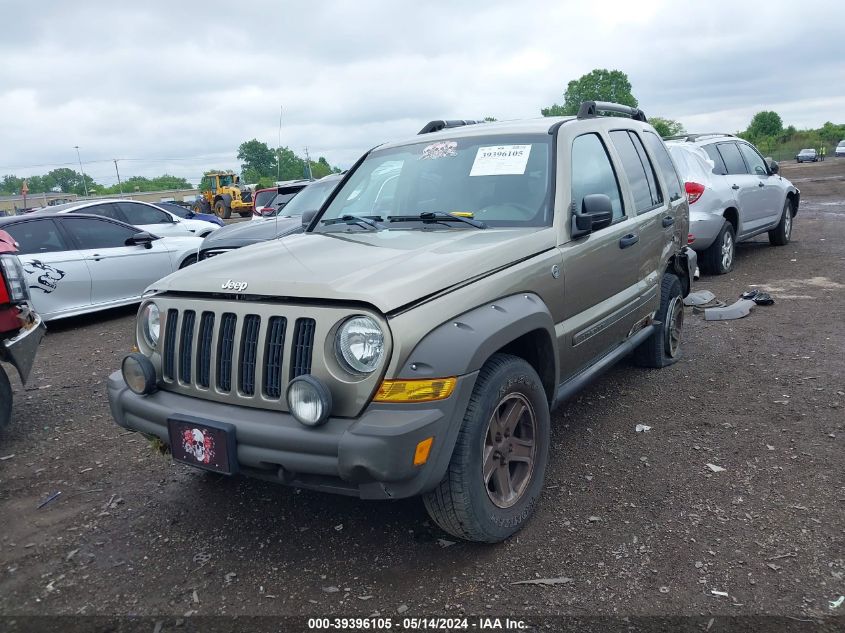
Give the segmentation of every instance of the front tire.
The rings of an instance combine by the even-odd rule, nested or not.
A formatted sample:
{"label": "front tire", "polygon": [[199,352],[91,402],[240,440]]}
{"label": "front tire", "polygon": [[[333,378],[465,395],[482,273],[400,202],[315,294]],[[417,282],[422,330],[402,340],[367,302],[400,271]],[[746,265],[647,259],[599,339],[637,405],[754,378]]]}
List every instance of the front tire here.
{"label": "front tire", "polygon": [[702,253],[702,264],[706,271],[712,274],[726,274],[731,271],[734,263],[736,245],[735,232],[733,226],[730,222],[726,221],[713,243]]}
{"label": "front tire", "polygon": [[4,430],[11,422],[12,408],[12,394],[10,382],[4,368],[0,365],[0,431]]}
{"label": "front tire", "polygon": [[547,463],[550,432],[550,415],[547,397],[537,372],[522,358],[499,353],[492,356],[481,369],[465,414],[447,473],[439,485],[422,498],[430,516],[443,530],[456,537],[477,542],[500,542],[521,529],[532,514],[540,495]]}
{"label": "front tire", "polygon": [[783,212],[779,223],[776,228],[768,232],[770,244],[774,246],[782,246],[786,245],[790,242],[793,221],[792,206],[788,197],[785,202]]}
{"label": "front tire", "polygon": [[222,200],[218,200],[214,206],[214,211],[217,216],[222,219],[229,219],[231,216],[231,207],[228,207]]}
{"label": "front tire", "polygon": [[669,273],[664,273],[661,285],[661,303],[655,319],[661,324],[648,339],[638,346],[634,353],[634,360],[637,365],[650,368],[661,368],[675,363],[681,356],[681,350],[680,345],[684,319],[684,312],[682,286],[677,276]]}

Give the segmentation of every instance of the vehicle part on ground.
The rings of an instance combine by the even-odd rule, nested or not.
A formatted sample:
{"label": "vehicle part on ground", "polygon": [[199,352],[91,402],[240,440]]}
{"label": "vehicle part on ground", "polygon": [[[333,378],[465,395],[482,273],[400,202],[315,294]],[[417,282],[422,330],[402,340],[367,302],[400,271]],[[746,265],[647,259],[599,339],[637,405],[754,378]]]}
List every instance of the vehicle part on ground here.
{"label": "vehicle part on ground", "polygon": [[715,295],[710,290],[699,290],[701,291],[692,292],[684,298],[684,305],[689,306],[698,306],[710,303],[715,299]]}
{"label": "vehicle part on ground", "polygon": [[704,312],[705,320],[710,321],[733,320],[742,318],[748,315],[756,304],[753,300],[741,299],[732,304],[724,307],[707,308]]}

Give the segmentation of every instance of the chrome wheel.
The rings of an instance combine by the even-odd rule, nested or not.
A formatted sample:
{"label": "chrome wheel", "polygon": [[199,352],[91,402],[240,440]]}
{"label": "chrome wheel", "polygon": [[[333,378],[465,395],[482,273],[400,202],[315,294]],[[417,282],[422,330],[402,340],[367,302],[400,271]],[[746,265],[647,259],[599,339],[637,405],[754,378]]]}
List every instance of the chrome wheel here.
{"label": "chrome wheel", "polygon": [[537,422],[535,412],[530,402],[522,394],[512,393],[503,397],[493,411],[484,437],[482,474],[488,497],[498,508],[507,508],[516,504],[529,485],[533,474],[537,448],[536,443]]}
{"label": "chrome wheel", "polygon": [[680,296],[674,296],[670,303],[667,312],[667,330],[666,349],[667,355],[671,358],[675,358],[680,348],[681,338],[684,320],[683,301]]}
{"label": "chrome wheel", "polygon": [[735,245],[733,237],[729,230],[724,232],[721,247],[721,261],[722,269],[726,272],[730,270],[734,257]]}

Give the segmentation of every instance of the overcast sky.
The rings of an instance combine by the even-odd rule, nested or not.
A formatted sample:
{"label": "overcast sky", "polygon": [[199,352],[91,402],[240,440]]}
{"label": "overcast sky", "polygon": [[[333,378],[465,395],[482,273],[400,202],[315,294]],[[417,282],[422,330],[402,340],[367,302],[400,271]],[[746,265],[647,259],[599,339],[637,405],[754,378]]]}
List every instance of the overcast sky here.
{"label": "overcast sky", "polygon": [[845,3],[840,0],[693,1],[661,0],[542,1],[452,0],[405,1],[227,2],[179,0],[127,3],[110,1],[0,0],[5,9],[0,51],[0,174],[32,175],[63,165],[77,168],[74,146],[78,144],[86,172],[105,185],[116,183],[112,158],[120,159],[121,176],[175,174],[196,182],[206,168],[238,168],[237,146],[252,137],[276,146],[279,138],[279,107],[283,106],[281,143],[346,168],[365,150],[381,142],[414,134],[430,119],[494,116],[500,119],[538,117],[540,108],[561,101],[567,82],[597,67],[625,71],[645,114],[678,119],[691,131],[740,130],[762,108],[779,112],[788,126],[817,127],[825,121],[845,122]]}

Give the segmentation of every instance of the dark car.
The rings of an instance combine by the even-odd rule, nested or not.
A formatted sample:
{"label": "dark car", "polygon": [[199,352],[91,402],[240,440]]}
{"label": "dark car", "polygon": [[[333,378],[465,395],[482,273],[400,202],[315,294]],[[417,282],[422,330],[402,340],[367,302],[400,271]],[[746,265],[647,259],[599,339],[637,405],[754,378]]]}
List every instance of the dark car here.
{"label": "dark car", "polygon": [[330,175],[308,185],[303,189],[272,218],[258,222],[238,223],[226,226],[209,235],[202,243],[199,256],[200,261],[210,258],[241,247],[282,237],[303,230],[301,217],[304,212],[318,210],[341,180],[343,175]]}
{"label": "dark car", "polygon": [[257,190],[254,195],[253,200],[253,220],[262,220],[268,218],[273,217],[303,189],[315,181],[302,179],[303,180],[295,180],[279,182],[276,187]]}
{"label": "dark car", "polygon": [[206,221],[217,225],[221,227],[225,225],[224,221],[214,214],[198,213],[194,212],[190,206],[186,206],[175,202],[158,202],[152,203],[156,206],[172,213],[183,219],[193,219]]}

